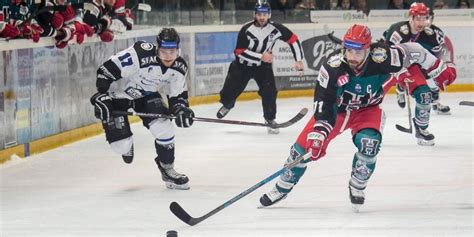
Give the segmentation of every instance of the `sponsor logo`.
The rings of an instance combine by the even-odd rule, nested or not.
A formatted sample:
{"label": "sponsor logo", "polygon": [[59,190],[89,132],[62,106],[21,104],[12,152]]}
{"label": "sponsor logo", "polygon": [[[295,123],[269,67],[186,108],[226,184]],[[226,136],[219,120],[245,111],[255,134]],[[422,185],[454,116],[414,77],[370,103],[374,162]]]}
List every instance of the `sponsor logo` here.
{"label": "sponsor logo", "polygon": [[355,91],[358,93],[360,93],[362,89],[361,85],[360,84],[356,84],[355,87]]}
{"label": "sponsor logo", "polygon": [[141,66],[142,66],[150,64],[157,63],[157,57],[155,56],[151,56],[147,57],[141,58],[141,62],[140,60]]}

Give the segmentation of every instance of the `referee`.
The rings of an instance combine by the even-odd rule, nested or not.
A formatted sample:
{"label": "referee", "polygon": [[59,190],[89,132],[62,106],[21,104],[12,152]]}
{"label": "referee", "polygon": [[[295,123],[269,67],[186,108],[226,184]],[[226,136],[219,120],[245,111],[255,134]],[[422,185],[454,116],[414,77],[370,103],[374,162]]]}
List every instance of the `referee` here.
{"label": "referee", "polygon": [[[277,91],[272,66],[272,60],[273,58],[272,49],[277,40],[285,41],[291,49],[294,58],[296,62],[294,66],[297,71],[302,71],[304,67],[303,62],[303,52],[299,41],[297,35],[284,26],[278,23],[269,20],[271,16],[271,7],[265,0],[256,2],[254,16],[254,20],[243,25],[238,35],[236,48],[234,52],[236,59],[231,63],[222,89],[220,92],[220,102],[222,106],[217,113],[217,118],[223,118],[234,106],[237,98],[243,92],[249,81],[252,77],[256,82],[259,88],[258,92],[262,99],[263,113],[266,124],[275,124]],[[278,134],[279,130],[268,127],[268,133],[273,134]]]}

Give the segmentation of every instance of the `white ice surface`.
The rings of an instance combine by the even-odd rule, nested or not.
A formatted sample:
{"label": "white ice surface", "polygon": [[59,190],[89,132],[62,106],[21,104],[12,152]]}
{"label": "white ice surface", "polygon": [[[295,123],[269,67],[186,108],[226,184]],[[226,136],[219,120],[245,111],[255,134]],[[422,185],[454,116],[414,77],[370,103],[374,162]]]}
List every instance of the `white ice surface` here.
{"label": "white ice surface", "polygon": [[[177,201],[193,216],[203,215],[279,169],[288,155],[289,148],[310,116],[293,126],[282,130],[279,135],[268,135],[265,128],[196,122],[191,129],[176,129],[176,168],[189,176],[191,189],[187,191],[167,190],[154,163],[155,151],[151,134],[139,124],[133,125],[135,148],[135,161],[130,165],[125,164],[120,156],[113,153],[101,135],[28,158],[24,161],[0,168],[0,236],[165,236],[166,230],[177,230],[180,237],[195,236],[473,236],[473,121],[474,107],[457,105],[460,100],[474,100],[474,93],[442,94],[443,103],[451,106],[453,115],[449,116],[432,115],[430,130],[436,137],[435,147],[417,146],[414,136],[396,131],[394,124],[408,125],[407,112],[398,108],[393,95],[387,97],[383,105],[387,115],[382,149],[378,157],[377,168],[369,183],[366,193],[366,202],[359,213],[353,213],[348,197],[347,183],[350,175],[352,157],[355,149],[348,132],[333,140],[325,158],[310,164],[306,174],[287,198],[273,208],[257,209],[259,196],[273,187],[274,181],[264,186],[196,226],[188,226],[176,218],[168,209],[170,202]],[[260,100],[239,102],[226,118],[263,122]],[[312,98],[278,99],[277,121],[287,120],[303,107],[311,108]],[[193,107],[198,117],[214,117],[219,104]]]}

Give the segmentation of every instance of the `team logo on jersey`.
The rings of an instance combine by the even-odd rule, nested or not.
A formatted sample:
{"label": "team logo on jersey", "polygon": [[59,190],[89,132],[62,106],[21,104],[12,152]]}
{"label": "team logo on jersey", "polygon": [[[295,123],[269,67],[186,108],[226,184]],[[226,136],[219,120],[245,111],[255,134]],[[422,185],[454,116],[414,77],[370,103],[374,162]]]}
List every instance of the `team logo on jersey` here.
{"label": "team logo on jersey", "polygon": [[362,88],[360,84],[356,84],[355,86],[355,90],[358,94],[359,93],[362,91]]}
{"label": "team logo on jersey", "polygon": [[342,54],[338,54],[334,55],[328,59],[327,63],[330,67],[335,68],[339,67],[341,63],[341,60]]}
{"label": "team logo on jersey", "polygon": [[430,27],[425,27],[424,30],[425,33],[430,36],[434,34],[433,28],[432,30]]}
{"label": "team logo on jersey", "polygon": [[372,60],[377,63],[381,63],[385,61],[388,58],[387,53],[385,49],[380,47],[376,47],[378,48],[374,48],[371,53]]}
{"label": "team logo on jersey", "polygon": [[141,46],[141,48],[148,51],[152,49],[153,48],[153,44],[149,43],[142,43]]}
{"label": "team logo on jersey", "polygon": [[409,31],[408,25],[402,25],[400,28],[400,32],[406,35],[408,35]]}

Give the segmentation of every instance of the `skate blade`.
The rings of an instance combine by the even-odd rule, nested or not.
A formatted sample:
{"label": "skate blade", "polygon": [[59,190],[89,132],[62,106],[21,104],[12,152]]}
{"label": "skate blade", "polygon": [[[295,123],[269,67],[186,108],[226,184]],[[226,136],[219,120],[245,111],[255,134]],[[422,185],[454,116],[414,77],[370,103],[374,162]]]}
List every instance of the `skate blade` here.
{"label": "skate blade", "polygon": [[360,207],[363,205],[361,204],[352,204],[352,208],[355,213],[359,213]]}
{"label": "skate blade", "polygon": [[435,145],[434,141],[427,141],[422,139],[418,139],[417,142],[418,145],[423,146],[433,146]]}
{"label": "skate blade", "polygon": [[183,190],[189,190],[190,188],[186,182],[186,184],[182,184],[180,185],[169,182],[165,182],[165,184],[168,189]]}

